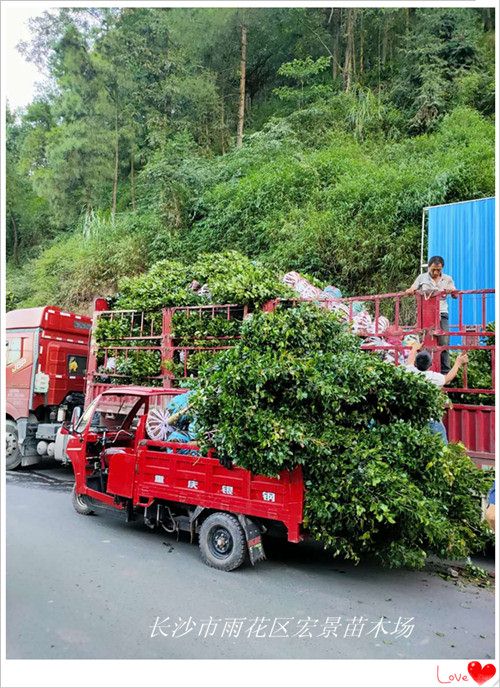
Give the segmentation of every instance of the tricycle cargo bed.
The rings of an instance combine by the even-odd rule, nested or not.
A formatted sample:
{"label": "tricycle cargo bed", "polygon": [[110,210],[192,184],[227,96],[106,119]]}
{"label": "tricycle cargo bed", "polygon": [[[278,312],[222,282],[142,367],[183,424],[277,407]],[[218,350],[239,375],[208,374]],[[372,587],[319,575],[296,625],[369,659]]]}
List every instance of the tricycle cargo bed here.
{"label": "tricycle cargo bed", "polygon": [[[136,478],[133,497],[134,504],[143,504],[154,499],[182,502],[208,508],[282,522],[287,528],[289,541],[298,542],[300,524],[302,520],[303,492],[302,472],[299,466],[291,472],[283,472],[275,478],[254,475],[241,467],[225,468],[214,457],[192,456],[176,452],[197,448],[196,446],[170,442],[146,441],[137,453]],[[108,482],[108,491],[112,493],[113,485]],[[110,464],[110,481],[113,472]]]}

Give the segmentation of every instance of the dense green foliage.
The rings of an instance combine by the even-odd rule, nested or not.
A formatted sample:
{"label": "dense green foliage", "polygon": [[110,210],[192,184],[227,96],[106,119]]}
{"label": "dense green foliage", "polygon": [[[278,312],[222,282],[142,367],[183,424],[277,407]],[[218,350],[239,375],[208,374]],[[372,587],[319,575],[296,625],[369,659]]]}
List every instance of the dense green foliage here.
{"label": "dense green foliage", "polygon": [[[126,338],[135,337],[134,347],[161,346],[162,320],[162,308],[172,307],[197,306],[202,308],[188,311],[180,309],[174,312],[172,323],[173,347],[200,347],[212,349],[212,351],[189,351],[185,366],[178,349],[172,359],[162,363],[177,377],[193,376],[214,351],[232,344],[239,335],[245,312],[258,308],[272,298],[294,296],[270,269],[234,251],[228,251],[217,254],[203,254],[189,266],[170,260],[159,261],[146,274],[133,278],[123,277],[119,284],[119,293],[112,298],[113,307],[118,310],[135,311],[134,315],[127,313],[100,316],[94,337],[99,346],[98,364],[105,363],[105,350],[116,360],[116,382],[160,384],[161,380],[153,380],[161,375],[161,357],[159,352],[125,351],[122,347],[131,345]],[[203,308],[210,304],[219,304],[214,310]],[[236,305],[229,309],[220,306],[220,304]],[[148,342],[143,336],[157,337]]]}
{"label": "dense green foliage", "polygon": [[[492,365],[492,349],[477,349],[468,352],[467,379],[467,387],[475,389],[493,390],[495,386],[493,377],[494,373],[494,368]],[[489,405],[495,405],[495,394],[475,394],[459,392],[451,392],[450,397],[452,402],[461,403]],[[495,347],[495,339],[494,335],[491,335],[479,338],[479,345]],[[458,375],[449,387],[464,387],[464,373],[461,369]],[[495,333],[495,323],[491,322],[486,327],[486,331]],[[454,360],[456,355],[452,356]]]}
{"label": "dense green foliage", "polygon": [[282,308],[272,313],[255,313],[242,327],[242,338],[234,348],[219,355],[204,369],[198,381],[193,404],[202,445],[215,448],[219,457],[263,475],[277,475],[280,471],[302,465],[306,487],[305,525],[315,538],[337,554],[356,560],[368,554],[391,566],[421,566],[431,551],[443,557],[462,557],[482,544],[484,537],[479,496],[487,491],[491,479],[474,466],[460,445],[447,446],[427,429],[428,419],[442,416],[444,398],[439,389],[422,378],[359,349],[359,340],[338,323],[334,315],[309,305],[293,309]]}
{"label": "dense green foliage", "polygon": [[[10,306],[51,303],[86,311],[95,295],[114,293],[122,277],[136,278],[161,260],[178,261],[186,269],[202,254],[234,248],[279,270],[298,269],[335,284],[347,292],[392,291],[407,285],[418,269],[420,219],[423,206],[494,194],[494,16],[490,9],[343,9],[309,8],[223,9],[79,8],[47,13],[33,21],[33,38],[22,50],[49,75],[49,86],[22,112],[7,111],[7,245]],[[234,148],[239,98],[240,24],[246,24],[248,36],[245,134],[242,148]]]}
{"label": "dense green foliage", "polygon": [[[203,305],[208,303],[249,305],[253,307],[261,305],[270,299],[291,294],[272,271],[257,261],[253,261],[235,251],[227,251],[217,254],[203,254],[189,265],[170,260],[158,261],[146,274],[133,278],[124,277],[119,283],[115,306],[121,309],[131,309],[151,311],[164,307],[173,306]],[[198,287],[206,286],[206,296],[199,296],[191,286],[194,281]]]}

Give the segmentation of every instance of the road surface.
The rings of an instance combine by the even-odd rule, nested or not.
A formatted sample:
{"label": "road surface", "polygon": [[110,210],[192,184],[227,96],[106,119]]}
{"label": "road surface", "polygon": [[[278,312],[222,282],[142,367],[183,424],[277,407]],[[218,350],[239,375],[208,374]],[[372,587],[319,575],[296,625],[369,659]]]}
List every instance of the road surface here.
{"label": "road surface", "polygon": [[95,516],[79,516],[70,501],[71,473],[68,469],[39,469],[7,472],[7,659],[160,659],[252,659],[327,658],[331,659],[484,658],[494,657],[494,590],[440,577],[435,573],[385,570],[372,564],[356,565],[333,559],[314,546],[277,543],[267,546],[268,561],[229,573],[216,571],[201,563],[197,546],[184,537],[178,542],[172,534],[149,532],[140,520],[127,524],[122,513],[102,509]]}

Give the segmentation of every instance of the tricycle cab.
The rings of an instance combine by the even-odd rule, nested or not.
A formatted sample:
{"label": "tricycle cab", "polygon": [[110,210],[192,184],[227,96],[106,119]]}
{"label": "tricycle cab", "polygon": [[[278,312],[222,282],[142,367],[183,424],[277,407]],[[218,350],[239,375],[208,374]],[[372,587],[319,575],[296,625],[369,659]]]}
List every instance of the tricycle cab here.
{"label": "tricycle cab", "polygon": [[101,394],[88,406],[85,412],[70,429],[71,436],[67,445],[67,451],[73,466],[75,477],[75,489],[78,494],[88,496],[99,501],[111,503],[119,508],[123,506],[122,501],[116,497],[133,498],[135,469],[138,445],[146,439],[146,419],[151,408],[165,410],[173,397],[183,394],[186,390],[133,387],[116,387]]}

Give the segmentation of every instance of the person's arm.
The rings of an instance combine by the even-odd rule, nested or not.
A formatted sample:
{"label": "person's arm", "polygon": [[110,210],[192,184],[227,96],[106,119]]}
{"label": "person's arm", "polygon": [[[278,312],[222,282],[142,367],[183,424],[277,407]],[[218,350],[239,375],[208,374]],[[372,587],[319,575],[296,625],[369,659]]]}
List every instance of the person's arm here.
{"label": "person's arm", "polygon": [[495,504],[489,504],[486,510],[486,512],[485,516],[489,526],[494,532],[495,530],[495,508],[496,510]]}
{"label": "person's arm", "polygon": [[449,384],[453,380],[454,380],[457,375],[459,370],[462,365],[468,362],[468,357],[466,353],[463,353],[458,356],[452,368],[445,376],[445,385]]}
{"label": "person's arm", "polygon": [[415,280],[411,286],[406,290],[405,289],[405,294],[413,294],[416,292],[420,285],[420,281],[421,275],[419,275]]}
{"label": "person's arm", "polygon": [[450,277],[449,281],[449,285],[445,291],[446,294],[450,295],[454,299],[458,298],[456,287],[452,278]]}
{"label": "person's arm", "polygon": [[422,348],[422,344],[421,343],[417,341],[412,341],[410,350],[406,364],[408,366],[413,366],[415,365],[415,361],[418,351]]}
{"label": "person's arm", "polygon": [[495,481],[488,495],[488,503],[486,512],[485,516],[488,523],[491,529],[495,532],[495,504],[496,500],[495,495],[495,488],[496,484]]}

